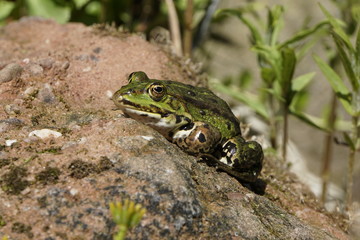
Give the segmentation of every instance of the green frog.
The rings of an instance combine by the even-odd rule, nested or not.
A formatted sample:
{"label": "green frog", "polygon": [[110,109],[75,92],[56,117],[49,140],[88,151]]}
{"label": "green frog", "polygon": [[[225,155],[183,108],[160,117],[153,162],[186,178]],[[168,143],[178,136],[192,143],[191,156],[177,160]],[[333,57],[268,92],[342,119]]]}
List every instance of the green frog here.
{"label": "green frog", "polygon": [[218,97],[211,91],[205,88],[197,87],[174,81],[150,79],[144,72],[134,72],[129,75],[128,79],[129,83],[114,93],[112,99],[117,107],[121,109],[125,114],[136,120],[148,125],[163,135],[166,139],[175,144],[184,151],[192,155],[200,157],[210,163],[214,163],[221,169],[240,180],[247,182],[254,182],[257,178],[262,168],[263,154],[262,148],[260,144],[254,141],[246,141],[242,138],[239,121],[234,115],[225,101]]}

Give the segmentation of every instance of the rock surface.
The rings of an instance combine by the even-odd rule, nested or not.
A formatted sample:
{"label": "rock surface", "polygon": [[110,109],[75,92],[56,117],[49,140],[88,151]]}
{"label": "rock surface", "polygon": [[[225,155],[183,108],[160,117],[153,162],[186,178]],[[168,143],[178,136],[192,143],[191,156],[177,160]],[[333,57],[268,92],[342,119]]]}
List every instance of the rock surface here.
{"label": "rock surface", "polygon": [[[244,186],[234,178],[184,153],[153,130],[131,119],[125,118],[120,111],[115,111],[109,96],[126,82],[127,75],[134,71],[145,71],[152,78],[169,79],[196,84],[196,78],[190,67],[137,36],[103,28],[87,27],[80,24],[59,25],[51,21],[27,18],[0,28],[0,71],[5,71],[12,63],[24,70],[0,84],[0,186],[0,237],[7,235],[12,239],[111,239],[116,230],[109,213],[108,202],[130,199],[143,205],[148,211],[138,226],[129,233],[128,239],[350,239],[344,231],[343,219],[325,212],[310,192],[277,161],[268,153],[261,179],[254,186]],[[30,132],[43,129],[55,131],[61,134],[40,137]],[[6,141],[13,140],[11,145]]]}

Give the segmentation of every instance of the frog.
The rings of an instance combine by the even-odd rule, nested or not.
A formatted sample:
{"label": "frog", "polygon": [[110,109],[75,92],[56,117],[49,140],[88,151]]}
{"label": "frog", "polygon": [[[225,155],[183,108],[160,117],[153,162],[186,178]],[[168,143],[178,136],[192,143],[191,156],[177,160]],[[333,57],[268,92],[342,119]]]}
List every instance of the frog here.
{"label": "frog", "polygon": [[112,100],[117,108],[123,111],[124,114],[154,129],[164,136],[167,140],[176,145],[185,152],[191,155],[195,156],[224,171],[243,182],[247,182],[251,183],[256,181],[262,169],[264,155],[261,145],[255,141],[246,141],[242,136],[239,119],[235,116],[226,102],[208,89],[203,87],[198,87],[171,80],[164,80],[150,79],[145,72],[138,71],[131,73],[128,77],[128,84],[123,86],[113,94]]}

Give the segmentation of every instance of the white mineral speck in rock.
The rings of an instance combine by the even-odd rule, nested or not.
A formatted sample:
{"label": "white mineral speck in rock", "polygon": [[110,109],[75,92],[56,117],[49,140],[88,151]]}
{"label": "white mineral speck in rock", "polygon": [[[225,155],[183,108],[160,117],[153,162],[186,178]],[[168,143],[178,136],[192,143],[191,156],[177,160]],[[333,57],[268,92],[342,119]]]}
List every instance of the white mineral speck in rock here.
{"label": "white mineral speck in rock", "polygon": [[141,136],[142,138],[149,141],[153,139],[155,137],[151,136]]}
{"label": "white mineral speck in rock", "polygon": [[31,86],[32,87],[28,87],[24,92],[24,94],[28,96],[33,94],[37,91],[38,91],[36,88]]}
{"label": "white mineral speck in rock", "polygon": [[91,66],[87,67],[82,70],[83,72],[87,72],[91,71],[91,67],[89,67]]}
{"label": "white mineral speck in rock", "polygon": [[5,145],[9,147],[13,144],[17,142],[18,141],[14,139],[12,140],[7,140],[5,141]]}
{"label": "white mineral speck in rock", "polygon": [[42,129],[40,130],[35,130],[29,133],[29,137],[35,136],[40,138],[43,139],[51,137],[57,138],[63,135],[59,132],[48,129]]}
{"label": "white mineral speck in rock", "polygon": [[107,96],[110,100],[112,98],[113,94],[110,90],[107,90],[106,93]]}
{"label": "white mineral speck in rock", "polygon": [[70,190],[70,194],[73,196],[75,196],[79,191],[76,189],[73,188]]}

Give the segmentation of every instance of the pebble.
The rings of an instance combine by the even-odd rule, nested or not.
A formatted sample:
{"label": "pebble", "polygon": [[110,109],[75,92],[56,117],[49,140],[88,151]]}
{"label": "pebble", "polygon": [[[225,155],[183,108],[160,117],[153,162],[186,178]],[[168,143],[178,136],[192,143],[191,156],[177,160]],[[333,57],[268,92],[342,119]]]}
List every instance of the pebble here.
{"label": "pebble", "polygon": [[54,103],[56,100],[56,98],[54,94],[53,93],[52,88],[47,82],[42,89],[41,88],[37,96],[40,101],[47,103]]}
{"label": "pebble", "polygon": [[50,69],[53,65],[55,61],[53,58],[42,58],[44,59],[40,59],[38,62],[38,63],[42,68],[46,69]]}
{"label": "pebble", "polygon": [[87,67],[82,70],[83,72],[87,72],[91,71],[92,68],[89,66]]}
{"label": "pebble", "polygon": [[68,69],[70,65],[69,61],[64,62],[61,66],[62,71],[63,70],[67,70]]}
{"label": "pebble", "polygon": [[43,73],[43,69],[40,65],[36,64],[31,64],[29,67],[29,71],[32,76],[36,76],[44,74]]}
{"label": "pebble", "polygon": [[39,138],[43,139],[51,137],[57,138],[63,135],[59,132],[53,130],[47,129],[42,129],[40,130],[35,130],[29,133],[29,137],[35,136]]}
{"label": "pebble", "polygon": [[110,99],[112,99],[113,94],[112,91],[108,90],[106,92],[106,96]]}
{"label": "pebble", "polygon": [[0,83],[3,83],[11,81],[15,79],[19,78],[23,70],[23,69],[20,65],[15,63],[12,63],[7,65],[1,70],[0,71]]}
{"label": "pebble", "polygon": [[25,95],[28,96],[32,96],[39,90],[37,88],[30,86],[32,87],[28,87],[24,92]]}
{"label": "pebble", "polygon": [[14,104],[8,104],[10,105],[5,105],[4,109],[7,114],[10,115],[15,115],[20,113],[20,110],[18,106]]}
{"label": "pebble", "polygon": [[5,141],[5,145],[9,147],[13,145],[13,144],[17,142],[17,140],[16,139],[10,140],[11,139]]}

